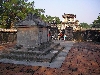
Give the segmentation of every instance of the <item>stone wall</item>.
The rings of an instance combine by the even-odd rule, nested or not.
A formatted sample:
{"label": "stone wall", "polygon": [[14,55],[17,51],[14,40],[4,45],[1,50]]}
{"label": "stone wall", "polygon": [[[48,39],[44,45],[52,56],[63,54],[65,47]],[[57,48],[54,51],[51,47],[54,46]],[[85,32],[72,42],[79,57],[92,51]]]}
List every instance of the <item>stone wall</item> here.
{"label": "stone wall", "polygon": [[38,44],[37,39],[38,41],[38,30],[36,26],[33,27],[29,28],[31,27],[27,28],[18,28],[17,37],[17,45],[23,45],[25,47],[29,47],[33,46],[33,47],[37,45]]}
{"label": "stone wall", "polygon": [[17,37],[17,45],[23,45],[25,47],[36,47],[40,45],[41,43],[49,41],[48,40],[48,36],[47,38],[48,31],[47,33],[47,28],[43,27],[44,28],[41,28],[37,26],[31,26],[33,27],[22,28],[18,28]]}

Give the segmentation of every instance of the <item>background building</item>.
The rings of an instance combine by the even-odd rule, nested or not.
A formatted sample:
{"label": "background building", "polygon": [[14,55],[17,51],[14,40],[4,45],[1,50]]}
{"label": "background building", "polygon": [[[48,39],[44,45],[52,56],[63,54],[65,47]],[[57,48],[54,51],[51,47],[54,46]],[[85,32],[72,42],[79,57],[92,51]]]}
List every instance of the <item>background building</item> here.
{"label": "background building", "polygon": [[63,20],[62,21],[61,30],[66,29],[64,28],[71,26],[69,27],[73,27],[73,30],[75,30],[79,29],[79,22],[80,21],[76,20],[76,15],[72,14],[65,14],[64,12],[64,15],[62,15]]}

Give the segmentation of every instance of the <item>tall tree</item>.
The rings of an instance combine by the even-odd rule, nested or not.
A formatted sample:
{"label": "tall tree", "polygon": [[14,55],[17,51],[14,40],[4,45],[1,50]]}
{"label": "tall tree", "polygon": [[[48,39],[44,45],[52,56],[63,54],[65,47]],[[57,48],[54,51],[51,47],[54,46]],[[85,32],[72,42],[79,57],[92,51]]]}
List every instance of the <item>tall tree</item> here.
{"label": "tall tree", "polygon": [[[92,28],[93,27],[98,28],[99,27],[100,29],[100,16],[98,16],[96,21],[95,19],[93,22]],[[100,13],[99,12],[99,14],[100,14]]]}
{"label": "tall tree", "polygon": [[94,20],[93,24],[98,24],[99,23],[100,25],[100,16],[98,16],[97,20]]}
{"label": "tall tree", "polygon": [[6,0],[8,1],[3,1],[2,5],[3,7],[3,12],[0,16],[2,16],[1,20],[0,20],[2,25],[4,26],[2,27],[9,28],[10,28],[12,23],[16,22],[16,21],[24,19],[26,17],[27,13],[31,12],[33,9],[34,0],[33,2],[26,3],[24,0]]}
{"label": "tall tree", "polygon": [[18,21],[21,20],[25,19],[26,15],[31,12],[31,13],[36,14],[41,17],[44,21],[51,23],[54,21],[55,18],[56,23],[59,24],[60,22],[60,21],[59,17],[53,17],[49,15],[44,16],[46,15],[44,15],[45,11],[45,9],[40,9],[34,8],[34,1],[32,2],[25,2],[29,0],[0,0],[0,27],[8,28],[12,28],[11,27],[13,23]]}

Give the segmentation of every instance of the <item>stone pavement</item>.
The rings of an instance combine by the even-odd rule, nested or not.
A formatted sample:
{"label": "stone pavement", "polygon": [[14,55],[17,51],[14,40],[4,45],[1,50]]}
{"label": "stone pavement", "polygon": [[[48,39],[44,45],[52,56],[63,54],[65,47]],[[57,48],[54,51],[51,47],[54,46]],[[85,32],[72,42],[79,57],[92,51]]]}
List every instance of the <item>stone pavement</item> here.
{"label": "stone pavement", "polygon": [[[39,51],[37,49],[37,51],[31,50],[33,51],[28,51],[24,49],[21,50],[25,50],[24,51],[20,51],[21,49],[17,50],[14,49],[10,51],[9,49],[9,53],[4,54],[6,53],[1,53],[0,57],[0,59],[1,57],[0,62],[7,63],[21,64],[35,66],[41,66],[53,68],[60,68],[62,64],[65,59],[66,55],[67,55],[69,50],[70,50],[72,45],[73,45],[74,42],[70,41],[65,41],[67,42],[61,41],[52,41],[55,43],[50,46],[51,47],[52,45],[53,48],[49,48],[50,53],[46,54],[44,56],[45,51],[47,53],[48,49],[43,49],[45,50]],[[37,53],[38,52],[38,55],[36,55]],[[29,59],[28,60],[28,61],[25,60]],[[54,59],[53,60],[53,61],[50,60]],[[64,49],[62,48],[65,47]],[[50,61],[52,62],[47,62]],[[59,44],[60,42],[60,46]],[[59,50],[59,54],[58,52]],[[54,44],[54,47],[53,46]],[[61,50],[62,49],[64,50]]]}
{"label": "stone pavement", "polygon": [[[60,68],[54,68],[39,66],[27,66],[18,64],[0,63],[0,75],[100,75],[100,44],[91,43],[83,42],[79,43],[75,43],[73,46],[72,45],[70,41],[69,43],[71,44],[67,44],[67,42],[63,42],[65,41],[61,42],[62,45],[66,45],[71,46],[72,46],[71,49],[69,50],[67,55],[66,55],[65,59]],[[62,52],[61,55],[58,56],[63,56],[63,54]],[[55,42],[59,42],[61,41],[57,41]],[[59,57],[58,59],[60,59]]]}

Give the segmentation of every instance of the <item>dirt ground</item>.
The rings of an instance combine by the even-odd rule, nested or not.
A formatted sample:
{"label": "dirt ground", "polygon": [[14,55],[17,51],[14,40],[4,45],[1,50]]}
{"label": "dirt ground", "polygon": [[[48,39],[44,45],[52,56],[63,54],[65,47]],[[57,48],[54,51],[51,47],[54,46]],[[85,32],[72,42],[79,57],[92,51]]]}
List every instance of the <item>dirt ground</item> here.
{"label": "dirt ground", "polygon": [[[86,42],[82,42],[78,43],[75,43],[71,49],[70,50],[68,54],[65,59],[65,60],[60,68],[51,68],[47,67],[35,66],[29,66],[21,65],[6,63],[8,64],[2,63],[0,63],[0,75],[100,75],[100,44],[94,43],[90,42],[92,43]],[[4,49],[6,47],[0,46],[0,50]]]}

